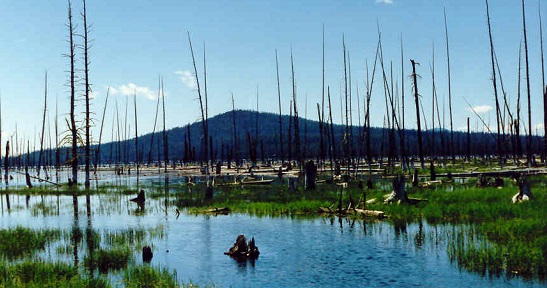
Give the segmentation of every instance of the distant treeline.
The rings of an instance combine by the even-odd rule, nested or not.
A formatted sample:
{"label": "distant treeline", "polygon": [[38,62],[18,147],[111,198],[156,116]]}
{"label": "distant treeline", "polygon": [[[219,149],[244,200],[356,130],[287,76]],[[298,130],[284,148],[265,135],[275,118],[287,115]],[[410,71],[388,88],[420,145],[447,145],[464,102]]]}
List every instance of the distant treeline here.
{"label": "distant treeline", "polygon": [[[258,129],[256,128],[257,111],[235,110],[209,118],[209,135],[211,141],[209,155],[213,162],[240,159],[251,159],[251,154],[255,153],[256,160],[280,159],[279,115],[265,112],[258,113]],[[170,161],[183,162],[200,162],[204,157],[201,122],[197,122],[168,130],[169,157]],[[469,142],[467,132],[454,131],[454,144],[455,154],[459,157],[496,155],[496,135],[492,133],[476,132],[469,133]],[[366,158],[364,139],[364,127],[350,126],[350,135],[346,135],[345,125],[333,125],[335,155],[341,160],[349,157],[345,154],[350,153],[352,158]],[[376,159],[380,157],[400,157],[402,153],[399,143],[400,133],[377,127],[371,129],[370,135],[372,156]],[[101,145],[100,165],[111,164],[136,163],[135,138],[123,141],[106,143]],[[320,155],[320,137],[318,121],[299,118],[301,153],[304,159],[317,159]],[[425,156],[439,159],[445,157],[450,158],[449,143],[450,139],[449,130],[423,131]],[[163,138],[160,130],[154,137],[151,150],[152,133],[139,136],[139,158],[141,163],[154,165],[163,159]],[[409,157],[417,158],[418,146],[416,130],[405,130],[405,154]],[[283,115],[284,160],[288,159],[289,151],[288,134],[291,116]],[[506,157],[513,158],[517,140],[506,135],[503,143]],[[42,163],[48,166],[55,166],[55,149],[45,150]],[[60,165],[69,165],[68,160],[72,158],[68,147],[59,148]],[[10,166],[24,166],[27,160],[27,154],[9,158]],[[541,138],[536,135],[533,139],[533,153],[540,153],[542,148]],[[28,155],[29,166],[37,166],[39,153],[35,151]],[[349,152],[344,151],[345,141],[350,141]],[[233,118],[234,114],[237,133],[234,139]],[[292,142],[291,147],[293,158],[295,146]],[[95,153],[97,147],[92,145],[91,150]],[[525,138],[521,136],[520,142],[525,144]],[[527,151],[521,151],[516,154],[525,155]],[[80,157],[84,155],[82,146]],[[238,147],[237,154],[234,146]]]}

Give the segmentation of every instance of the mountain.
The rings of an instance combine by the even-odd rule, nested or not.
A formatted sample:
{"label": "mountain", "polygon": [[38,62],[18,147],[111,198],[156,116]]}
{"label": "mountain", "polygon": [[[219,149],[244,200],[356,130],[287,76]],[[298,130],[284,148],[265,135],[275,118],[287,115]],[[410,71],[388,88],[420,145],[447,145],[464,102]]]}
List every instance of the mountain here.
{"label": "mountain", "polygon": [[[257,158],[268,157],[279,158],[280,153],[279,134],[279,115],[271,113],[259,112],[257,125],[257,111],[238,110],[223,113],[208,119],[209,135],[212,141],[214,159],[226,159],[229,151],[234,151],[237,144],[239,158],[250,158],[249,139],[256,142],[256,148]],[[204,156],[202,149],[203,133],[201,121],[181,127],[174,128],[167,131],[169,160],[178,162],[191,159],[198,160]],[[100,150],[100,163],[129,162],[135,162],[135,138],[126,141],[106,143],[102,144]],[[315,158],[319,154],[320,144],[319,121],[299,118],[299,125],[301,153],[309,158]],[[395,153],[400,154],[400,133],[396,130],[391,133],[389,129],[377,128],[371,128],[371,153],[374,158],[380,155],[388,156],[390,139]],[[138,140],[139,146],[140,162],[145,163],[163,158],[163,131],[139,136]],[[443,130],[436,130],[433,142],[433,131],[423,131],[424,147],[425,156],[429,156],[434,151],[436,155],[449,154],[449,131]],[[496,146],[495,135],[488,133],[470,133],[471,144],[470,149],[472,155],[494,155]],[[357,155],[361,146],[361,156],[365,156],[364,140],[360,141],[363,131],[363,127],[350,127],[348,135],[351,135],[353,155]],[[333,125],[335,154],[339,157],[343,154],[345,129],[345,125]],[[416,130],[405,130],[405,150],[407,155],[418,155]],[[467,133],[461,132],[454,132],[454,147],[457,155],[467,155]],[[291,116],[282,115],[283,128],[284,154],[286,160],[288,153],[288,130]],[[62,148],[61,153],[61,163],[65,163],[70,156],[67,148]],[[53,151],[47,151],[44,156],[49,159],[48,163],[53,163]],[[294,130],[292,130],[291,141],[293,159],[295,150]],[[31,163],[37,163],[38,152],[33,152],[30,156]],[[234,115],[236,128],[236,138],[234,141]],[[92,150],[97,151],[97,145],[93,145]],[[81,157],[81,164],[85,160]],[[258,141],[255,140],[258,133]],[[507,141],[507,147],[511,144]]]}

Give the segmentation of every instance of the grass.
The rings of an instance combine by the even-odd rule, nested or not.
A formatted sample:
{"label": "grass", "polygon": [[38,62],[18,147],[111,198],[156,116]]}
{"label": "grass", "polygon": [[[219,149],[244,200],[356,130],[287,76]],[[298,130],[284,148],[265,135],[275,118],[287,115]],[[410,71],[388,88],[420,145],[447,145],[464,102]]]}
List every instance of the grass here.
{"label": "grass", "polygon": [[43,250],[47,244],[59,239],[61,235],[61,230],[34,230],[29,228],[19,227],[14,228],[4,229],[0,229],[0,254],[10,261],[28,256],[31,256],[38,251]]}
{"label": "grass", "polygon": [[100,273],[107,273],[112,270],[121,270],[127,268],[129,264],[132,257],[132,251],[127,247],[117,247],[110,250],[100,249],[96,251],[91,255],[87,255],[84,259],[84,265],[91,270],[98,268]]}
{"label": "grass", "polygon": [[[136,266],[128,269],[124,272],[123,279],[126,288],[144,288],[167,287],[167,288],[172,287],[172,288],[179,287],[176,272],[171,273],[166,269],[159,268],[155,268],[148,266]],[[187,286],[190,287],[196,287],[194,286]]]}
{"label": "grass", "polygon": [[66,263],[51,263],[33,260],[26,260],[26,261],[13,264],[0,263],[0,287],[58,287],[62,288],[67,287],[112,287],[105,278],[92,278],[81,275],[76,267]]}

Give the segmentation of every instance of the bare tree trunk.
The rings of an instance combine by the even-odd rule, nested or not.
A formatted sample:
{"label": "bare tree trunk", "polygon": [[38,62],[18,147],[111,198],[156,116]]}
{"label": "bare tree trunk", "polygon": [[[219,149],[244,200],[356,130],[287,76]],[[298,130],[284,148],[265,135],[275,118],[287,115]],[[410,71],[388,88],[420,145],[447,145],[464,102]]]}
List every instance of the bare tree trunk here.
{"label": "bare tree trunk", "polygon": [[[164,172],[167,173],[167,167],[169,163],[168,139],[167,131],[166,130],[166,126],[165,101],[165,97],[163,83],[163,77],[161,81],[162,100],[163,120],[163,140],[164,160]],[[207,155],[207,150],[206,153]],[[167,179],[167,174],[166,177]]]}
{"label": "bare tree trunk", "polygon": [[78,141],[78,136],[75,117],[75,92],[76,94],[75,87],[76,76],[75,73],[75,57],[74,28],[72,20],[72,14],[71,1],[69,0],[68,3],[68,17],[69,39],[70,51],[68,55],[70,59],[70,125],[69,129],[71,132],[72,154],[71,164],[72,168],[72,178],[71,180],[73,184],[77,184],[78,173],[78,153],[77,149]]}
{"label": "bare tree trunk", "polygon": [[156,126],[157,126],[157,121],[158,117],[160,100],[161,96],[161,84],[160,77],[158,77],[158,93],[156,105],[154,123],[153,130],[151,136],[151,140],[149,149],[148,158],[147,164],[150,165],[151,164],[152,156],[152,151],[154,142]]}
{"label": "bare tree trunk", "polygon": [[496,108],[497,133],[497,150],[499,158],[499,164],[502,165],[502,152],[500,132],[500,109],[498,97],[496,75],[495,65],[494,50],[493,42],[492,37],[490,20],[488,4],[488,0],[485,0],[486,4],[487,19],[489,35],[492,67],[492,80],[494,91],[495,100]]}
{"label": "bare tree trunk", "polygon": [[302,163],[300,145],[299,121],[298,111],[297,107],[296,88],[295,80],[294,65],[292,51],[291,52],[291,63],[292,85],[292,93],[294,112],[294,122],[295,144],[295,158],[297,162],[299,169],[302,165]]}
{"label": "bare tree trunk", "polygon": [[526,69],[527,94],[528,104],[528,128],[527,151],[527,155],[528,167],[531,167],[532,163],[532,136],[531,113],[531,100],[530,89],[529,68],[527,36],[526,30],[525,11],[525,5],[524,0],[522,0],[522,16],[524,40],[525,53]]}
{"label": "bare tree trunk", "polygon": [[[547,131],[547,87],[545,83],[545,72],[544,59],[543,44],[542,21],[540,3],[540,1],[538,1],[538,9],[540,33],[540,50],[541,56],[542,78],[542,87],[544,94],[543,100],[544,106],[544,131]],[[544,132],[544,143],[543,152],[542,154],[547,154],[547,132]],[[544,159],[544,162],[547,161],[547,155],[545,155]]]}
{"label": "bare tree trunk", "polygon": [[136,92],[134,95],[134,110],[135,130],[135,149],[136,165],[137,177],[137,181],[138,183],[140,172],[139,170],[140,166],[140,159],[138,137],[138,124],[137,120],[138,118],[137,113],[137,109]]}
{"label": "bare tree trunk", "polygon": [[423,170],[425,166],[424,162],[423,147],[421,129],[420,113],[419,104],[419,98],[417,82],[417,76],[415,67],[416,63],[415,61],[411,59],[411,63],[413,67],[413,73],[412,75],[414,84],[415,104],[416,108],[417,126],[418,143],[419,149],[419,154],[421,166]]}
{"label": "bare tree trunk", "polygon": [[[281,162],[283,165],[284,159],[284,152],[283,133],[282,114],[281,103],[280,86],[279,73],[278,62],[278,58],[277,49],[276,51],[276,65],[277,85],[278,98],[279,118],[279,127],[280,147],[280,154]],[[235,132],[234,130],[234,134],[235,136]],[[235,123],[234,126],[235,128]]]}
{"label": "bare tree trunk", "polygon": [[84,42],[84,62],[85,84],[85,110],[86,108],[85,117],[85,132],[86,136],[85,143],[85,188],[88,189],[90,188],[90,162],[91,158],[90,144],[91,140],[90,135],[90,95],[91,89],[89,81],[89,60],[88,56],[89,48],[88,27],[87,23],[86,0],[83,0],[83,11],[82,18],[83,16],[84,34],[83,38]]}
{"label": "bare tree trunk", "polygon": [[[45,72],[44,97],[44,106],[42,124],[42,128],[40,144],[40,149],[38,162],[37,169],[37,177],[40,177],[40,171],[42,164],[43,146],[45,130],[45,123],[47,107],[47,91],[48,87],[47,82],[47,71]],[[27,165],[26,169],[28,170],[28,162]]]}
{"label": "bare tree trunk", "polygon": [[232,94],[232,109],[233,129],[233,146],[235,150],[234,153],[236,164],[236,168],[239,164],[239,158],[238,141],[237,136],[236,121],[235,102],[234,104],[233,92]]}
{"label": "bare tree trunk", "polygon": [[453,128],[452,108],[451,93],[450,61],[449,50],[449,42],[447,26],[446,10],[444,10],[444,16],[446,44],[447,58],[447,64],[448,86],[448,90],[449,106],[450,128],[450,150],[453,166],[455,163],[454,145]]}
{"label": "bare tree trunk", "polygon": [[[97,167],[100,163],[101,156],[100,155],[100,151],[102,140],[102,136],[106,111],[109,95],[110,87],[107,88],[107,93],[103,110],[103,112],[100,129],[99,136],[99,140],[95,157],[95,175],[97,171]],[[109,150],[112,150],[112,146],[111,149]]]}
{"label": "bare tree trunk", "polygon": [[[200,104],[201,115],[202,121],[203,136],[205,139],[205,145],[204,149],[205,153],[205,158],[209,158],[206,156],[208,155],[207,150],[208,152],[207,141],[208,136],[207,129],[207,124],[206,105],[206,103],[204,107],[204,99],[201,94],[201,91],[199,83],[199,79],[197,71],[197,67],[195,61],[194,54],[191,41],[189,31],[188,33],[188,37],[193,63],[194,71],[196,82],[199,102]],[[207,164],[208,160],[209,159],[205,159]],[[206,102],[206,97],[205,100]]]}

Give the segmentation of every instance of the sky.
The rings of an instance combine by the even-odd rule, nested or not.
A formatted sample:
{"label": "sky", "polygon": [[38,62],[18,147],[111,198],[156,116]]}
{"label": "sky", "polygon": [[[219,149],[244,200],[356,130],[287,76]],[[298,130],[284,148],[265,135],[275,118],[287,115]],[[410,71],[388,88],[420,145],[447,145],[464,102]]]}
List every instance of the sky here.
{"label": "sky", "polygon": [[[206,62],[209,117],[232,110],[232,96],[237,109],[257,109],[269,112],[278,113],[276,69],[276,50],[279,62],[282,114],[288,114],[292,95],[291,52],[294,63],[294,75],[299,116],[317,120],[316,104],[322,102],[322,38],[325,43],[325,87],[330,87],[334,123],[342,123],[341,109],[344,90],[344,39],[347,52],[347,63],[351,69],[352,121],[354,126],[363,121],[363,104],[366,93],[367,73],[370,80],[380,31],[384,63],[388,79],[392,73],[396,97],[401,97],[404,80],[405,128],[416,128],[416,113],[413,96],[411,58],[417,62],[418,88],[427,124],[431,129],[432,71],[434,57],[435,84],[440,110],[445,110],[445,125],[449,129],[447,59],[443,10],[446,14],[449,42],[453,125],[455,130],[465,130],[468,116],[473,130],[484,130],[478,117],[471,111],[470,106],[495,130],[495,106],[485,2],[476,0],[300,0],[256,1],[252,0],[214,1],[164,0],[160,1],[138,0],[96,1],[87,0],[87,15],[90,26],[90,82],[92,86],[93,140],[98,141],[105,99],[109,90],[102,143],[112,140],[113,128],[117,129],[116,111],[122,128],[127,114],[127,134],[134,138],[134,98],[136,94],[139,135],[150,133],[154,127],[159,78],[163,79],[167,129],[198,121],[201,117],[188,38],[189,33],[195,54],[200,86],[204,85],[204,57]],[[68,2],[60,0],[0,0],[0,81],[2,146],[16,135],[20,141],[30,141],[32,149],[39,146],[45,90],[44,76],[47,70],[47,132],[55,142],[54,126],[56,113],[61,139],[66,133],[70,94],[68,85],[69,74],[67,13]],[[496,0],[489,2],[493,39],[507,99],[512,113],[516,113],[519,47],[523,39],[521,1]],[[546,0],[526,0],[525,4],[529,62],[533,133],[543,134],[542,77],[539,16],[546,18],[547,4]],[[386,112],[382,74],[378,65],[371,97],[371,125],[382,127]],[[77,120],[84,120],[82,48],[77,48],[78,87]],[[83,34],[82,1],[73,0],[72,5],[76,34]],[[527,118],[524,48],[522,49],[521,113]],[[156,131],[164,125],[159,118]],[[82,37],[76,36],[76,42],[82,45]],[[401,42],[404,56],[401,60]]]}

